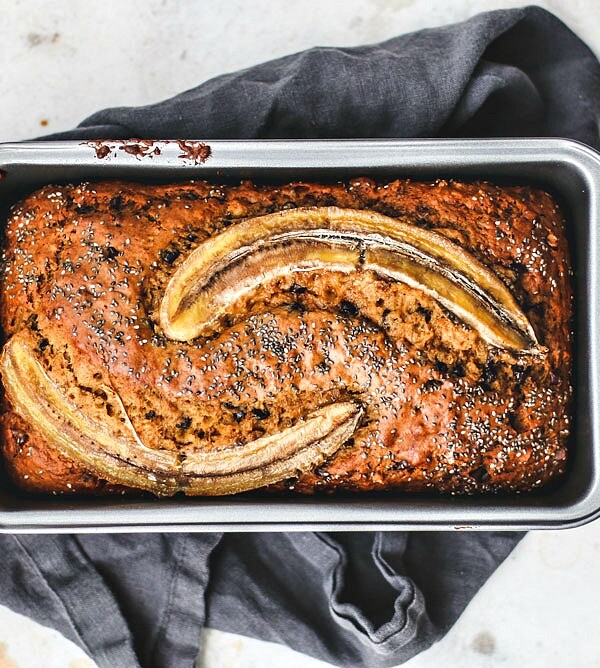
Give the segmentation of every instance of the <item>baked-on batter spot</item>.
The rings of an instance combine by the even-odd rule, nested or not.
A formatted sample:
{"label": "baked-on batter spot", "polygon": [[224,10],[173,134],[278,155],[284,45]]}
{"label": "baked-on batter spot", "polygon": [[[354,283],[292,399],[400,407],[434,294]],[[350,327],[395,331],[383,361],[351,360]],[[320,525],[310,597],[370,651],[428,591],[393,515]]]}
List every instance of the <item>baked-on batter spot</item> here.
{"label": "baked-on batter spot", "polygon": [[210,146],[202,142],[187,140],[178,140],[176,141],[182,153],[178,157],[193,161],[196,164],[201,164],[207,161],[212,152]]}
{"label": "baked-on batter spot", "polygon": [[117,151],[122,151],[139,159],[147,158],[151,159],[161,154],[162,148],[171,144],[176,144],[181,152],[177,157],[191,162],[196,165],[204,163],[212,155],[210,146],[200,141],[184,140],[166,140],[158,141],[147,139],[132,138],[127,140],[89,140],[81,143],[93,148],[98,159],[103,159],[111,156],[115,156]]}

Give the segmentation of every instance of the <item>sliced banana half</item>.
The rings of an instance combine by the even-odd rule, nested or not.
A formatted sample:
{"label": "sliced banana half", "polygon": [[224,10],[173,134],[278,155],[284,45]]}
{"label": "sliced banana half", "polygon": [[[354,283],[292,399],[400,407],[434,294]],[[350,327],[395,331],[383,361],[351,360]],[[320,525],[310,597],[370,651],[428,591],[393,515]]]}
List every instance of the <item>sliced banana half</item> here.
{"label": "sliced banana half", "polygon": [[354,402],[339,402],[320,408],[281,432],[257,439],[244,445],[211,451],[195,451],[184,455],[170,450],[149,448],[141,442],[118,395],[110,386],[101,386],[109,399],[118,409],[112,417],[101,421],[94,420],[73,401],[69,400],[59,386],[49,376],[36,357],[33,346],[25,332],[12,337],[5,346],[0,363],[4,388],[12,407],[53,446],[64,455],[78,462],[99,477],[113,483],[131,486],[163,496],[172,495],[180,491],[188,494],[219,495],[239,493],[281,481],[318,466],[335,453],[353,434],[362,416],[362,409]]}
{"label": "sliced banana half", "polygon": [[535,352],[540,348],[530,323],[510,292],[500,279],[467,251],[441,235],[374,212],[333,207],[314,207],[283,211],[242,221],[197,246],[184,261],[168,283],[159,310],[160,325],[167,337],[181,341],[188,341],[211,332],[239,298],[266,282],[292,273],[327,269],[345,272],[367,270],[422,290],[478,332],[483,339],[494,346],[516,352]]}

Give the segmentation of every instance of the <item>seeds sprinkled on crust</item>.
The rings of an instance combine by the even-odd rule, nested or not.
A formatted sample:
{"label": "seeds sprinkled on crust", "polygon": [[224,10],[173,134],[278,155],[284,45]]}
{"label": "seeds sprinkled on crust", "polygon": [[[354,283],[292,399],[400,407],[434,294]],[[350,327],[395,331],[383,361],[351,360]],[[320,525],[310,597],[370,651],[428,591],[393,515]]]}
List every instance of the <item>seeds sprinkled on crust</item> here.
{"label": "seeds sprinkled on crust", "polygon": [[[358,178],[348,185],[217,186],[201,182],[169,186],[132,186],[128,184],[88,184],[47,188],[20,204],[11,213],[2,260],[2,297],[8,336],[28,328],[37,360],[65,395],[95,397],[86,407],[92,420],[119,420],[119,402],[80,390],[112,382],[142,443],[152,450],[165,449],[182,457],[227,446],[236,448],[284,430],[321,407],[347,401],[362,407],[363,417],[354,434],[329,460],[290,477],[281,487],[299,491],[388,488],[435,489],[465,492],[536,487],[565,467],[570,389],[568,382],[570,277],[560,214],[549,198],[539,193],[449,182],[414,184],[400,181],[382,184]],[[365,248],[359,244],[356,271],[321,270],[274,278],[242,296],[214,331],[184,344],[167,339],[159,325],[156,311],[167,284],[194,248],[242,220],[278,211],[333,205],[352,210],[367,209],[446,237],[496,273],[515,298],[549,353],[543,356],[519,355],[487,344],[476,331],[426,293],[368,269]],[[46,463],[20,469],[31,487],[51,478]],[[30,440],[11,461],[36,461],[39,438],[33,429]],[[62,479],[59,489],[77,491],[84,479],[75,466],[71,479]],[[171,249],[180,254],[169,263],[160,254]],[[269,413],[259,419],[252,409]],[[38,321],[25,323],[34,311]],[[474,474],[483,467],[489,476]],[[89,376],[101,370],[101,380]],[[13,411],[4,420],[17,419]]]}

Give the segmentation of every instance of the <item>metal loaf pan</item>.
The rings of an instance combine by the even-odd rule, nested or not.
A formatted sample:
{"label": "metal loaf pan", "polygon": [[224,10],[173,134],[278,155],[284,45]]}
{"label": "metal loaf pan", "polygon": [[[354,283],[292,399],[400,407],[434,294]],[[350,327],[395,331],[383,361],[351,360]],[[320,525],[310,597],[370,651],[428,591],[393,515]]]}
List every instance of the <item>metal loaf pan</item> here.
{"label": "metal loaf pan", "polygon": [[507,139],[485,140],[210,141],[211,155],[202,165],[181,156],[181,147],[175,142],[156,142],[161,154],[150,157],[128,152],[116,141],[110,154],[99,160],[93,145],[77,142],[0,144],[0,204],[4,215],[9,205],[42,184],[113,178],[142,181],[174,181],[201,177],[219,182],[249,178],[261,182],[294,179],[345,179],[359,174],[380,178],[408,177],[418,179],[449,177],[541,186],[554,194],[563,206],[567,217],[576,277],[576,402],[569,471],[558,484],[533,494],[468,497],[409,495],[299,498],[284,498],[256,495],[213,499],[33,498],[5,489],[0,490],[0,532],[295,530],[394,530],[495,529],[514,530],[578,526],[600,515],[599,333],[600,155],[584,145],[561,139]]}

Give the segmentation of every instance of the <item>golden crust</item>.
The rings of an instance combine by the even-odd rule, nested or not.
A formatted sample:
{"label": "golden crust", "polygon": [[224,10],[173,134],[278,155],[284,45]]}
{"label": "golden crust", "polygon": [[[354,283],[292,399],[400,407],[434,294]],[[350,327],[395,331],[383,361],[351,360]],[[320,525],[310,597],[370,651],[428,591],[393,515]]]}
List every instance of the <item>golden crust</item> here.
{"label": "golden crust", "polygon": [[[122,398],[140,438],[149,445],[183,452],[192,448],[212,449],[250,440],[285,428],[312,410],[332,402],[357,399],[367,408],[362,424],[351,440],[327,463],[275,487],[303,492],[388,490],[468,492],[529,489],[545,483],[565,469],[571,393],[571,291],[568,249],[561,212],[550,195],[535,189],[440,181],[433,183],[354,181],[343,184],[296,183],[280,186],[217,186],[202,182],[162,186],[111,182],[44,188],[14,207],[7,226],[0,314],[7,337],[27,327],[37,339],[40,359],[67,391],[75,378],[78,391],[98,417],[110,410],[93,388],[108,378]],[[235,220],[296,206],[333,206],[376,211],[439,232],[466,249],[501,278],[514,295],[549,354],[539,359],[519,358],[490,347],[425,293],[368,273],[315,272],[279,278],[243,299],[222,331],[191,345],[165,340],[157,326],[157,313],[165,285],[191,249]],[[38,433],[7,407],[2,419],[4,460],[12,479],[25,490],[44,492],[120,492],[123,487],[108,485],[43,442]]]}

